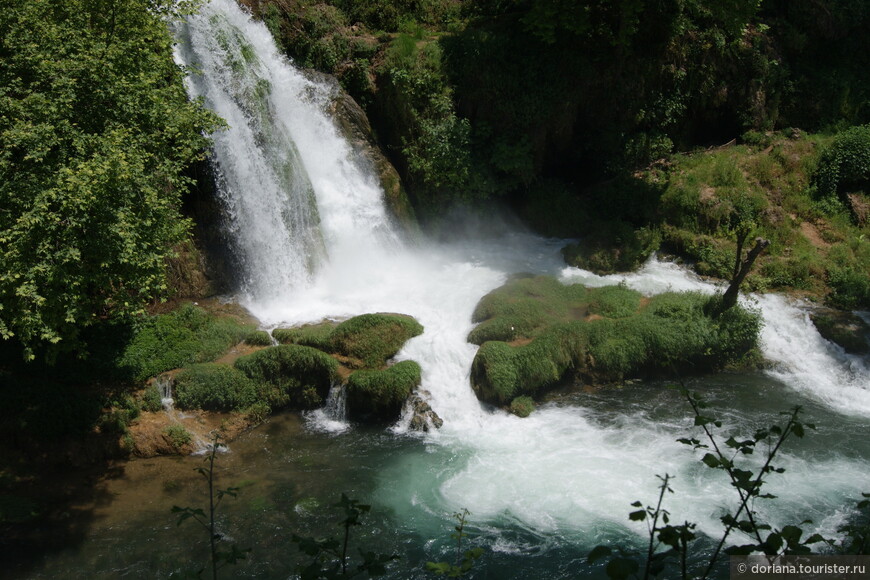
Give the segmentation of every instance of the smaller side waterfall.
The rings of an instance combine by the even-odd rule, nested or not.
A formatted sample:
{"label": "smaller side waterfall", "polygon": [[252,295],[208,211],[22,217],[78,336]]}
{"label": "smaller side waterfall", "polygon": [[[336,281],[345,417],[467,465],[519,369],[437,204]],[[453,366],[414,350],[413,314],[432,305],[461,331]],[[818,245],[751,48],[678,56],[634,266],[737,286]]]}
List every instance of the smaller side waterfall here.
{"label": "smaller side waterfall", "polygon": [[162,406],[165,412],[171,416],[174,410],[174,400],[172,394],[172,378],[168,375],[164,374],[157,377],[154,384],[160,394]]}
{"label": "smaller side waterfall", "polygon": [[340,433],[348,430],[350,427],[347,417],[346,401],[347,397],[346,389],[344,385],[337,383],[332,383],[330,390],[324,405],[319,409],[310,412],[306,414],[306,418],[313,429],[331,433]]}

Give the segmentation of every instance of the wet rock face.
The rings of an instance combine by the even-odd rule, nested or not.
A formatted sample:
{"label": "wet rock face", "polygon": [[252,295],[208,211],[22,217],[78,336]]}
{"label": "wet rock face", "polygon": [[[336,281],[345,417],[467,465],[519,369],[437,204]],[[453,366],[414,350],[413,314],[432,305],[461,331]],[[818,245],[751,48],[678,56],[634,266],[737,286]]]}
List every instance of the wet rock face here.
{"label": "wet rock face", "polygon": [[431,407],[426,399],[430,396],[427,390],[414,394],[409,398],[408,403],[412,413],[412,417],[409,426],[411,430],[426,432],[433,428],[439,428],[443,425],[443,421]]}
{"label": "wet rock face", "polygon": [[341,133],[352,145],[354,149],[359,155],[358,162],[362,163],[377,176],[384,191],[386,204],[401,227],[409,233],[416,233],[418,229],[415,214],[401,181],[399,173],[378,146],[373,130],[366,114],[356,101],[342,89],[334,76],[314,71],[305,71],[308,75],[319,83],[325,84],[331,88],[332,99],[328,107],[329,112]]}
{"label": "wet rock face", "polygon": [[840,346],[849,354],[870,355],[870,326],[855,314],[831,309],[819,309],[811,314],[810,317],[820,335],[826,339]]}

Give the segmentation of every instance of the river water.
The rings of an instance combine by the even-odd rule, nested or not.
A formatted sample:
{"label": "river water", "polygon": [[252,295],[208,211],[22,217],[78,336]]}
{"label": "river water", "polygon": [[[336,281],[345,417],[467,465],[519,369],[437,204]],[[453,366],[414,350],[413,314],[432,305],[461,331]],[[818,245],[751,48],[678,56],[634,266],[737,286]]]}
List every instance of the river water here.
{"label": "river water", "polygon": [[[240,486],[239,497],[226,499],[220,509],[220,530],[240,546],[253,549],[247,560],[226,572],[233,577],[287,578],[301,557],[290,540],[292,534],[339,535],[338,512],[331,507],[343,492],[372,506],[367,524],[353,530],[352,545],[400,555],[390,569],[389,578],[425,578],[424,562],[454,558],[452,513],[469,509],[468,543],[486,550],[470,577],[500,579],[604,577],[601,568],[586,565],[586,553],[599,542],[642,548],[646,526],[628,520],[632,502],[655,503],[659,474],[674,476],[666,505],[674,522],[692,521],[701,533],[715,538],[721,529],[718,519],[737,498],[722,472],[704,467],[698,454],[675,440],[695,433],[689,406],[668,383],[640,382],[586,392],[556,394],[525,420],[479,404],[469,385],[469,370],[477,347],[466,342],[476,301],[518,271],[554,275],[565,283],[626,284],[648,294],[671,290],[717,291],[716,286],[655,258],[636,274],[602,277],[564,266],[558,251],[564,241],[539,238],[505,219],[456,216],[437,240],[407,239],[391,221],[376,180],[322,110],[330,95],[280,57],[265,27],[253,21],[230,0],[214,0],[178,30],[178,60],[200,72],[190,76],[188,89],[230,122],[230,129],[214,136],[220,195],[239,270],[239,299],[266,329],[378,311],[413,315],[426,329],[401,350],[395,360],[416,360],[423,368],[423,391],[445,426],[430,433],[409,432],[405,421],[379,428],[351,424],[322,413],[278,415],[240,439],[218,457],[220,485]],[[779,460],[786,473],[769,477],[768,491],[778,497],[754,504],[760,519],[778,527],[811,519],[804,529],[834,537],[863,491],[870,491],[870,371],[867,360],[848,355],[816,334],[804,305],[770,295],[745,298],[745,305],[761,310],[765,323],[762,340],[770,370],[689,379],[687,385],[710,400],[726,434],[750,435],[754,430],[784,420],[780,412],[801,404],[805,421],[819,426],[802,440],[790,441]],[[109,502],[94,508],[95,517],[82,543],[46,558],[33,570],[36,578],[159,578],[207,557],[204,533],[191,522],[176,526],[171,506],[204,506],[204,484],[193,469],[202,464],[201,456],[129,462],[122,477],[103,481]]]}

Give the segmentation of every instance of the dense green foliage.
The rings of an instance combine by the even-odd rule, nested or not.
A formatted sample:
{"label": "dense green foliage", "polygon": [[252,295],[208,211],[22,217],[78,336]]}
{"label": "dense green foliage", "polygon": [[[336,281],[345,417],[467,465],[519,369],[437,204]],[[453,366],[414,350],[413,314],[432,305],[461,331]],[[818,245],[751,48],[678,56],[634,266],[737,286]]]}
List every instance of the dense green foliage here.
{"label": "dense green foliage", "polygon": [[560,319],[552,316],[553,309],[541,306],[521,328],[498,320],[516,321],[517,293],[525,294],[525,302],[561,303],[562,297],[552,292],[553,279],[539,277],[516,280],[490,294],[480,302],[491,329],[505,328],[505,337],[491,333],[478,352],[472,365],[472,385],[483,401],[506,405],[520,395],[534,396],[572,376],[596,383],[616,381],[635,376],[707,371],[738,361],[755,347],[761,325],[759,314],[735,307],[718,314],[718,296],[709,297],[696,293],[663,293],[642,302],[639,293],[621,286],[574,290],[575,301],[560,305],[562,311],[570,314]]}
{"label": "dense green foliage", "polygon": [[404,403],[421,380],[421,367],[415,361],[402,361],[384,370],[359,370],[350,375],[347,382],[349,417],[372,417],[385,420],[394,420],[399,414]]}
{"label": "dense green foliage", "polygon": [[818,189],[818,194],[823,197],[835,196],[839,193],[843,194],[858,191],[870,192],[870,125],[863,125],[854,127],[837,135],[832,143],[821,156],[815,178]]}
{"label": "dense green foliage", "polygon": [[209,363],[188,366],[175,376],[173,397],[179,409],[201,409],[213,411],[229,411],[246,409],[258,400],[257,384],[246,376],[243,372],[229,365]]}
{"label": "dense green foliage", "polygon": [[231,318],[212,316],[199,307],[189,303],[172,312],[144,320],[120,357],[119,366],[129,371],[134,379],[142,381],[165,371],[195,363],[207,362],[216,358],[231,346],[243,341],[252,331],[250,326],[242,324]]}
{"label": "dense green foliage", "polygon": [[272,346],[272,338],[267,331],[258,330],[253,332],[252,332],[245,337],[244,342],[249,345],[256,346]]}
{"label": "dense green foliage", "polygon": [[299,408],[313,408],[322,404],[326,397],[332,384],[337,380],[338,363],[326,353],[310,347],[295,345],[280,345],[252,353],[236,360],[235,367],[250,379],[262,385],[267,385],[272,389],[266,396],[267,401],[274,409],[291,404]]}
{"label": "dense green foliage", "polygon": [[186,238],[189,222],[179,216],[180,195],[189,182],[182,171],[200,155],[207,142],[202,134],[216,127],[216,119],[197,104],[189,103],[171,55],[171,40],[163,18],[171,4],[157,1],[107,2],[99,0],[66,0],[19,3],[5,7],[0,16],[0,208],[0,337],[17,340],[30,358],[37,347],[50,344],[62,349],[74,348],[81,329],[100,319],[141,312],[144,303],[166,292],[165,263],[174,245]]}

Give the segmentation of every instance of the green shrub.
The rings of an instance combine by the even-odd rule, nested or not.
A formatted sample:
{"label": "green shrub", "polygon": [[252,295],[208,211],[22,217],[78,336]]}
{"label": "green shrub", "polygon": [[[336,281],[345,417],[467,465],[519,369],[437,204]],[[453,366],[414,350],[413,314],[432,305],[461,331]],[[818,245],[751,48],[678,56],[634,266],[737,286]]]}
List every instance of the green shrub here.
{"label": "green shrub", "polygon": [[521,396],[512,400],[509,409],[513,414],[523,418],[528,417],[533,411],[535,407],[534,400],[530,397],[526,396]]}
{"label": "green shrub", "polygon": [[387,314],[365,314],[348,319],[337,326],[330,336],[331,347],[334,352],[359,360],[365,368],[378,368],[384,365],[387,359],[395,355],[409,339],[422,333],[424,328],[410,316]]}
{"label": "green shrub", "polygon": [[832,291],[828,298],[828,302],[833,306],[848,310],[870,307],[870,276],[866,270],[860,270],[850,265],[848,266],[832,266],[828,272],[828,282]]}
{"label": "green shrub", "polygon": [[666,226],[662,228],[663,236],[663,245],[670,251],[695,262],[695,270],[702,275],[712,276],[724,279],[730,279],[733,274],[736,251],[736,242],[729,240],[720,239],[704,234],[698,234],[682,229]]}
{"label": "green shrub", "polygon": [[243,410],[243,412],[246,416],[248,421],[252,424],[260,424],[266,421],[266,419],[271,415],[272,410],[269,404],[264,401],[260,401]]}
{"label": "green shrub", "polygon": [[825,270],[819,257],[805,254],[791,258],[779,258],[771,259],[763,263],[760,269],[760,274],[767,280],[768,288],[791,288],[803,290],[812,290],[823,278]]}
{"label": "green shrub", "polygon": [[127,433],[131,422],[133,418],[128,410],[113,408],[101,415],[98,425],[100,432],[118,435],[122,435]]}
{"label": "green shrub", "polygon": [[697,218],[700,212],[701,188],[696,182],[674,184],[668,188],[661,198],[661,212],[668,223],[676,227],[692,231],[698,231]]}
{"label": "green shrub", "polygon": [[145,390],[142,395],[141,404],[142,410],[150,412],[158,412],[162,410],[162,394],[156,385],[152,383]]}
{"label": "green shrub", "polygon": [[478,350],[473,361],[471,371],[471,380],[473,388],[480,400],[497,404],[504,404],[518,395],[522,387],[519,381],[519,375],[515,359],[516,349],[501,341],[490,341],[482,344]]}
{"label": "green shrub", "polygon": [[247,344],[254,346],[272,346],[272,338],[267,331],[258,330],[248,334],[243,341]]}
{"label": "green shrub", "polygon": [[338,378],[338,363],[331,356],[314,348],[297,345],[281,345],[261,350],[236,360],[235,367],[246,376],[260,385],[261,396],[274,408],[290,404],[302,408],[312,408],[321,404],[328,394],[330,387]]}
{"label": "green shrub", "polygon": [[838,134],[828,148],[822,153],[813,179],[820,197],[835,197],[839,193],[861,190],[867,191],[870,187],[870,125],[855,126]]}
{"label": "green shrub", "polygon": [[176,375],[173,394],[176,406],[181,409],[200,409],[225,412],[244,409],[258,401],[258,385],[239,370],[229,365],[210,363],[202,363],[185,368]]}
{"label": "green shrub", "polygon": [[421,369],[418,363],[411,361],[402,361],[384,370],[360,370],[351,374],[347,382],[348,398],[348,412],[351,417],[373,417],[383,420],[395,420],[401,411],[403,405],[414,389],[421,382]]}
{"label": "green shrub", "polygon": [[621,379],[638,371],[647,361],[646,338],[638,331],[641,326],[636,320],[626,321],[617,321],[602,319],[590,322],[581,330],[587,335],[589,343],[588,354],[587,373],[607,382]]}
{"label": "green shrub", "polygon": [[192,435],[183,425],[174,424],[164,428],[163,432],[175,449],[179,450],[192,442]]}
{"label": "green shrub", "polygon": [[498,340],[483,343],[474,359],[471,370],[472,386],[481,400],[503,406],[516,397],[525,394],[533,395],[543,388],[553,385],[560,381],[575,359],[581,357],[585,350],[582,346],[585,342],[585,336],[576,332],[572,325],[561,325],[548,330],[530,343],[516,348]]}
{"label": "green shrub", "polygon": [[162,372],[191,364],[214,360],[230,347],[242,341],[253,329],[230,318],[221,318],[209,315],[204,309],[189,303],[175,311],[147,319],[135,334],[119,360],[119,366],[127,368],[136,380],[143,381]]}
{"label": "green shrub", "polygon": [[831,247],[828,253],[828,260],[827,277],[831,292],[826,301],[834,307],[851,310],[870,308],[870,243],[863,234],[853,233],[847,242],[835,244]]}
{"label": "green shrub", "polygon": [[764,132],[753,130],[748,130],[741,137],[741,141],[745,144],[750,145],[762,149],[772,144],[773,140],[773,136]]}

